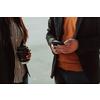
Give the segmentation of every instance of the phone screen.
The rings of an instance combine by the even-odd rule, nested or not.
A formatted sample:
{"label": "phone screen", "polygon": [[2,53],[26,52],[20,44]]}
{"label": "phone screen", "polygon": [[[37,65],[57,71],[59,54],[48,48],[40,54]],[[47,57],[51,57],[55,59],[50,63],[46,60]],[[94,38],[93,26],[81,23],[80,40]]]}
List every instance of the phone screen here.
{"label": "phone screen", "polygon": [[64,43],[59,41],[60,42],[56,41],[52,41],[54,42],[50,42],[55,46],[60,45],[64,45]]}

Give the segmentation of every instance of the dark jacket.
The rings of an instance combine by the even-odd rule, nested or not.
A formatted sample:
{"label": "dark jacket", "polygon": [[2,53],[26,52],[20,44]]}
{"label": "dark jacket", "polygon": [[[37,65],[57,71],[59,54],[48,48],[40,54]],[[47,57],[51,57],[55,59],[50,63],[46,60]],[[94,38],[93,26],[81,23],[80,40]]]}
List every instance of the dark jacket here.
{"label": "dark jacket", "polygon": [[[15,62],[15,58],[13,49],[12,45],[11,40],[10,40],[5,51],[5,52],[0,51],[0,84],[13,84],[14,78],[14,74]],[[23,43],[22,41],[21,46]],[[26,64],[25,67],[27,68]]]}
{"label": "dark jacket", "polygon": [[[75,39],[78,40],[79,44],[79,46],[77,50],[76,51],[76,52],[78,56],[82,67],[85,73],[90,81],[90,83],[96,84],[99,83],[99,57],[100,41],[100,18],[98,17],[78,17],[77,23],[76,24]],[[48,32],[46,36],[47,41],[49,45],[51,44],[52,40],[56,39],[60,41],[61,41],[61,40],[63,33],[63,19],[65,18],[61,17],[51,17],[48,22]],[[54,58],[52,66],[52,67],[51,77],[52,79],[55,74],[56,67],[58,56],[59,55],[54,54]]]}

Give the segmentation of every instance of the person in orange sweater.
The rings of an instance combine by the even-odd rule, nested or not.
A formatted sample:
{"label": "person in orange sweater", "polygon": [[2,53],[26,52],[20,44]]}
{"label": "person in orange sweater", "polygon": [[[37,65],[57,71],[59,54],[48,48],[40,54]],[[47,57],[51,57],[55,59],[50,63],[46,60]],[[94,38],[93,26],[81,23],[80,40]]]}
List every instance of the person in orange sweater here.
{"label": "person in orange sweater", "polygon": [[[48,26],[48,32],[46,36],[47,41],[54,55],[54,58],[52,68],[51,78],[53,78],[54,75],[55,77],[55,83],[58,84],[98,84],[99,82],[99,58],[100,40],[100,18],[98,17],[58,17],[52,17],[49,19]],[[60,41],[64,43],[64,45],[55,45],[51,42],[55,42],[54,41],[58,42]]]}

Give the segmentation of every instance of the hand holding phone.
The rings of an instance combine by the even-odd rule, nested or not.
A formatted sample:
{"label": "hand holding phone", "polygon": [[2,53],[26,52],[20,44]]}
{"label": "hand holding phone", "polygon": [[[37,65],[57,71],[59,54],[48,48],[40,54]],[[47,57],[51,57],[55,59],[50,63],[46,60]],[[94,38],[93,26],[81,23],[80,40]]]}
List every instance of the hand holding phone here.
{"label": "hand holding phone", "polygon": [[55,46],[60,45],[64,45],[64,43],[60,41],[52,41],[54,42],[50,42]]}

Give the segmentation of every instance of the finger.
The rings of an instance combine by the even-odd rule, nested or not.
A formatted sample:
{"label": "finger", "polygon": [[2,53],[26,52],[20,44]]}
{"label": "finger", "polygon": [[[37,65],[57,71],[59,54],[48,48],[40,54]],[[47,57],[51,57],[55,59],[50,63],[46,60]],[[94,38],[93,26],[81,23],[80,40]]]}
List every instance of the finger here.
{"label": "finger", "polygon": [[28,54],[32,52],[28,51]]}
{"label": "finger", "polygon": [[54,49],[55,49],[55,47],[52,43],[51,45],[51,48]]}
{"label": "finger", "polygon": [[32,56],[26,56],[27,60],[28,59]]}
{"label": "finger", "polygon": [[55,54],[60,54],[62,52],[55,52]]}
{"label": "finger", "polygon": [[65,45],[69,45],[71,42],[75,40],[76,39],[69,39],[64,42]]}
{"label": "finger", "polygon": [[25,56],[28,58],[29,58],[32,56],[30,55]]}
{"label": "finger", "polygon": [[63,47],[63,45],[59,45],[55,48],[58,49],[64,49],[65,48],[65,44]]}
{"label": "finger", "polygon": [[27,57],[27,59],[30,59],[30,57]]}
{"label": "finger", "polygon": [[53,44],[51,44],[52,49],[53,48]]}
{"label": "finger", "polygon": [[28,52],[31,52],[31,49],[29,49]]}
{"label": "finger", "polygon": [[66,52],[61,52],[64,54],[68,54],[72,53],[68,51]]}
{"label": "finger", "polygon": [[31,56],[31,53],[30,53],[26,56]]}
{"label": "finger", "polygon": [[53,46],[54,48],[55,50],[57,46]]}
{"label": "finger", "polygon": [[57,46],[53,46],[53,50],[57,50]]}
{"label": "finger", "polygon": [[60,54],[61,52],[55,49],[52,51],[56,54]]}
{"label": "finger", "polygon": [[62,48],[57,47],[56,50],[63,51],[69,50],[69,46],[64,45]]}
{"label": "finger", "polygon": [[29,58],[32,56],[30,55],[25,56],[28,58]]}
{"label": "finger", "polygon": [[26,57],[31,57],[31,55],[27,55]]}
{"label": "finger", "polygon": [[30,52],[29,50],[28,55],[32,53]]}

